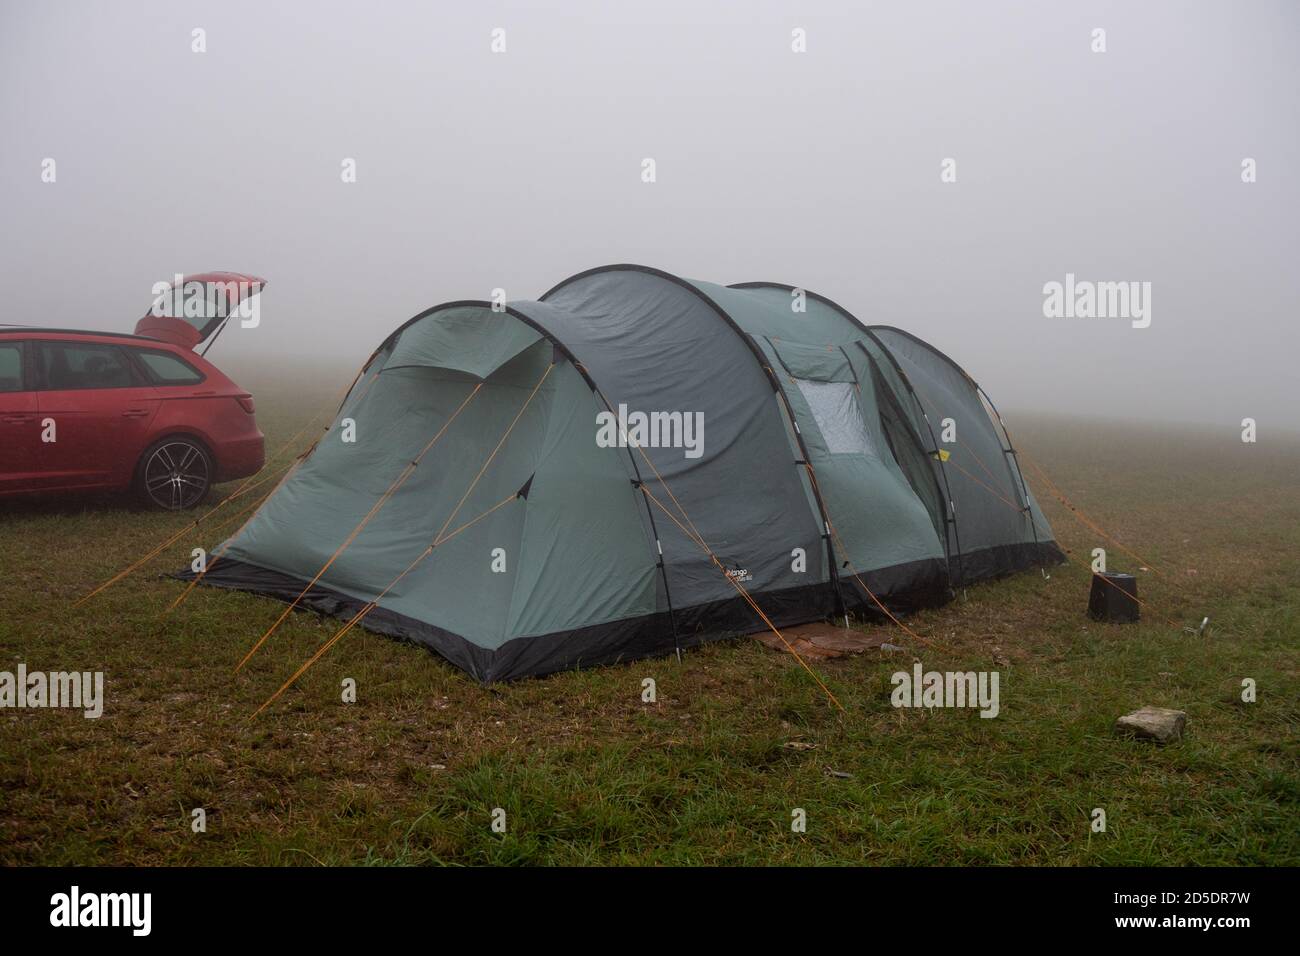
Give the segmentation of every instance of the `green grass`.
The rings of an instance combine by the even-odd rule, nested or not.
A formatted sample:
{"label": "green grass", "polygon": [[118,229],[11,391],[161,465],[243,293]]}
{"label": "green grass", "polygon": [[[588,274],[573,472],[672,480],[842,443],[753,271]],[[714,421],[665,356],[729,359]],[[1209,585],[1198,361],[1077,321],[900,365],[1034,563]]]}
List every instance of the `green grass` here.
{"label": "green grass", "polygon": [[[919,648],[892,625],[862,624],[916,653],[927,669],[1001,671],[1001,716],[987,721],[968,711],[892,709],[889,674],[910,668],[914,654],[865,656],[813,664],[848,711],[840,715],[793,659],[745,638],[685,654],[483,689],[427,652],[355,630],[260,718],[249,716],[339,624],[304,612],[293,615],[243,673],[231,669],[283,605],[248,595],[198,588],[177,611],[163,613],[182,587],[158,575],[186,563],[191,546],[213,546],[222,533],[193,533],[148,566],[79,608],[73,602],[190,520],[128,509],[121,501],[4,505],[0,517],[0,669],[105,670],[107,706],[99,721],[69,711],[0,710],[0,863],[51,864],[1293,864],[1300,863],[1297,637],[1300,632],[1300,442],[1241,445],[1236,433],[1022,420],[1016,441],[1082,509],[1159,569],[1140,576],[1147,617],[1139,626],[1101,626],[1085,618],[1089,574],[1075,565],[969,588],[966,600],[914,616],[908,625],[949,650]],[[331,401],[327,395],[282,384],[255,388],[271,449]],[[1189,714],[1185,740],[1163,749],[1113,735],[1114,717],[1144,704],[1182,708]],[[1058,535],[1082,561],[1099,542],[1031,479]],[[1212,628],[1200,638],[1171,629],[1161,618],[1196,624],[1208,613]],[[657,679],[658,704],[641,703],[641,679]],[[360,702],[344,705],[339,682],[356,678]],[[191,833],[190,810],[207,808],[208,832]],[[1240,702],[1242,678],[1258,681],[1258,703]],[[807,833],[790,832],[791,809],[807,810]],[[1090,832],[1092,808],[1106,809],[1108,832]],[[1131,571],[1137,563],[1110,548],[1111,568]],[[490,814],[505,809],[507,833],[492,833]]]}

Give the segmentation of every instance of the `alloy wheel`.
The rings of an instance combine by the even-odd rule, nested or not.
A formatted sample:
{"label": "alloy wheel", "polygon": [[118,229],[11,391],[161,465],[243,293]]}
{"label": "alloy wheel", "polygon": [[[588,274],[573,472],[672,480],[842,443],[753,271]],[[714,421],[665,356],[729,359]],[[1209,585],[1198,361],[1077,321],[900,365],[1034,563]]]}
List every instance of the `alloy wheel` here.
{"label": "alloy wheel", "polygon": [[143,484],[146,495],[155,506],[169,510],[183,510],[195,506],[207,491],[210,480],[210,469],[206,454],[194,444],[184,441],[169,441],[157,447],[147,459],[143,472]]}

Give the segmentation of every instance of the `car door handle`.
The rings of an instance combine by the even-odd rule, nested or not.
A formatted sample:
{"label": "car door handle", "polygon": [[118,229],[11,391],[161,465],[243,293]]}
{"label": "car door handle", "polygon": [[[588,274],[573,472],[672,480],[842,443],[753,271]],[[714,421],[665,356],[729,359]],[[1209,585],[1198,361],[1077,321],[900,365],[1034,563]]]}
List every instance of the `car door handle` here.
{"label": "car door handle", "polygon": [[149,409],[130,409],[123,412],[121,417],[130,418],[142,418],[150,414]]}

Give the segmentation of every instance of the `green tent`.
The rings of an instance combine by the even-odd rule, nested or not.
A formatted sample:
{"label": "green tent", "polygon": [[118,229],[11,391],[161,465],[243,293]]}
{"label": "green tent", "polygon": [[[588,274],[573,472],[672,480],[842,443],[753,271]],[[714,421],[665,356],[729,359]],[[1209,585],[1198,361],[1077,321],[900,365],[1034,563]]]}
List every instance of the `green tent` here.
{"label": "green tent", "polygon": [[826,298],[772,283],[717,286],[634,265],[614,265],[575,275],[536,300],[497,307],[467,300],[436,306],[407,321],[380,345],[353,386],[327,433],[238,534],[223,545],[204,583],[261,593],[349,619],[372,603],[360,626],[429,647],[484,683],[659,654],[730,635],[792,624],[885,604],[894,610],[941,602],[966,583],[1063,560],[1024,480],[1005,431],[975,382],[948,357],[903,330],[863,324]]}

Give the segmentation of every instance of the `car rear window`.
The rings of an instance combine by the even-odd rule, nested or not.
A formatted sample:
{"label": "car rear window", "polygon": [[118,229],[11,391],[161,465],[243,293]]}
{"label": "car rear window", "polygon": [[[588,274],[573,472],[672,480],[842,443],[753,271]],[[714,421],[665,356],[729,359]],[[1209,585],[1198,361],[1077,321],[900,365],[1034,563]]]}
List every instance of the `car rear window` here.
{"label": "car rear window", "polygon": [[156,385],[179,385],[196,384],[204,381],[204,376],[183,360],[178,357],[166,352],[145,349],[136,349],[135,353],[144,365]]}
{"label": "car rear window", "polygon": [[21,343],[0,343],[0,392],[14,392],[23,390],[22,359]]}
{"label": "car rear window", "polygon": [[117,347],[103,344],[68,342],[41,342],[39,350],[41,367],[45,388],[53,390],[63,390],[128,387],[138,384],[125,357]]}

